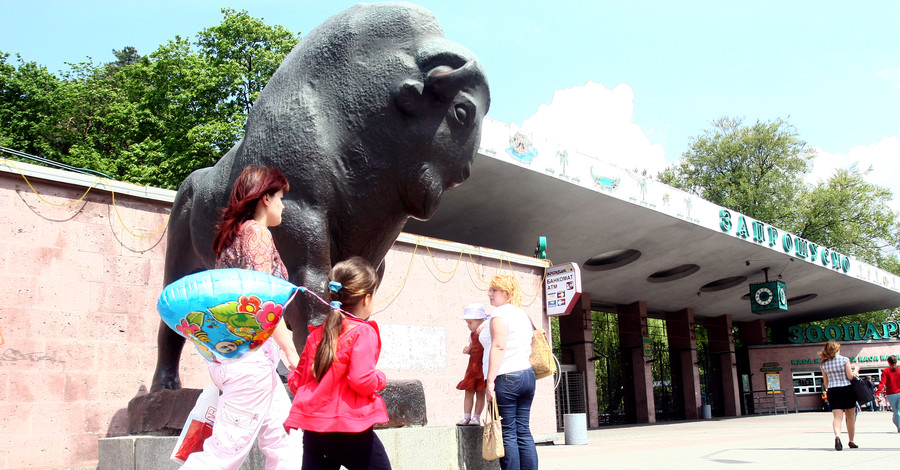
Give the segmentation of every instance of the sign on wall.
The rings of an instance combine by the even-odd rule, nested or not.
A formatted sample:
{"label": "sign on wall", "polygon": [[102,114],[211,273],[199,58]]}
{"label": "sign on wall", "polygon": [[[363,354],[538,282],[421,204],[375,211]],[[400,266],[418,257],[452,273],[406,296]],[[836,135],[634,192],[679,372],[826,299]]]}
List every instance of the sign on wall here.
{"label": "sign on wall", "polygon": [[548,316],[560,316],[570,314],[580,296],[582,289],[579,265],[573,262],[553,266],[546,268],[545,275],[545,284],[546,298],[545,305]]}

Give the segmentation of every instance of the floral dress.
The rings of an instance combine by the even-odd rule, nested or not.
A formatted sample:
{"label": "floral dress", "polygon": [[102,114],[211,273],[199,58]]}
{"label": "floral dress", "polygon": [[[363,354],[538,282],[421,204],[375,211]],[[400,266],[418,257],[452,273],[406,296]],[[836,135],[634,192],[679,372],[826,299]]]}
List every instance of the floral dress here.
{"label": "floral dress", "polygon": [[274,244],[273,237],[268,229],[251,218],[243,223],[239,232],[230,246],[221,252],[215,265],[216,269],[233,268],[249,269],[266,273],[288,280],[287,271]]}

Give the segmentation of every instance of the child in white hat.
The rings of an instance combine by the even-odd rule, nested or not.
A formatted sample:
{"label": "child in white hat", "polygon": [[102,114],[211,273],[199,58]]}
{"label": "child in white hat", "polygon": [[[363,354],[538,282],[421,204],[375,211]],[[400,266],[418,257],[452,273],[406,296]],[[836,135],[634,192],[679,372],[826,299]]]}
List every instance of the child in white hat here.
{"label": "child in white hat", "polygon": [[485,308],[481,303],[473,303],[466,306],[462,317],[465,321],[470,332],[470,344],[463,348],[463,353],[469,355],[468,365],[463,380],[457,385],[457,389],[465,391],[464,406],[464,416],[456,425],[480,425],[480,414],[485,402],[484,391],[486,385],[482,365],[484,349],[478,339],[478,335],[487,324],[484,320],[488,317]]}

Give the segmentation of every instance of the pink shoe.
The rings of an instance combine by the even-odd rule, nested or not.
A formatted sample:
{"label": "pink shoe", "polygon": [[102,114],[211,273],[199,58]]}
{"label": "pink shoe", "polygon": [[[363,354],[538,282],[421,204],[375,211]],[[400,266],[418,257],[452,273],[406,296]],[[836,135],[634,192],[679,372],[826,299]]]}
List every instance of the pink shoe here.
{"label": "pink shoe", "polygon": [[464,426],[469,425],[469,424],[471,420],[464,417],[459,421],[455,424],[458,426]]}
{"label": "pink shoe", "polygon": [[481,424],[480,419],[475,418],[473,417],[468,421],[468,425],[473,426],[480,426]]}

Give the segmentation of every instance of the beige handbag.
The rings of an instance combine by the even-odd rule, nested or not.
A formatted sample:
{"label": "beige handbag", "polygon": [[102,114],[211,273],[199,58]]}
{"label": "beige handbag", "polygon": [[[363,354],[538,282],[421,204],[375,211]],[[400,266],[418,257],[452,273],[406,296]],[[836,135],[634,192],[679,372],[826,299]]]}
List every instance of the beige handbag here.
{"label": "beige handbag", "polygon": [[554,375],[557,371],[556,361],[555,360],[543,329],[537,329],[532,321],[533,330],[532,351],[530,361],[537,380]]}
{"label": "beige handbag", "polygon": [[501,420],[496,402],[496,396],[488,402],[488,409],[484,419],[482,456],[486,460],[491,461],[499,459],[505,455],[503,443]]}

